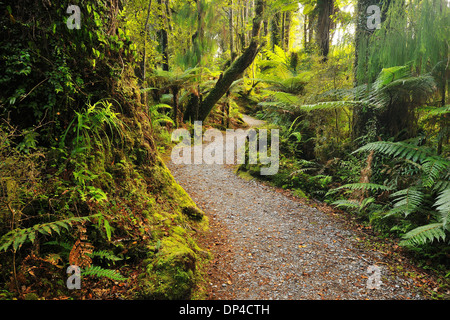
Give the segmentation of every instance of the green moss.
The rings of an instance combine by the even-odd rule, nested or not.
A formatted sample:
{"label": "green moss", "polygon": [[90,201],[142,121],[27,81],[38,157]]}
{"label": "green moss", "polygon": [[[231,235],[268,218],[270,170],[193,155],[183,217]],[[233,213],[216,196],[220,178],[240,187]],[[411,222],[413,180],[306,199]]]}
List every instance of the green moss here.
{"label": "green moss", "polygon": [[293,191],[294,196],[301,198],[309,199],[308,198],[308,197],[301,189],[297,188]]}
{"label": "green moss", "polygon": [[139,294],[140,298],[159,299],[190,299],[195,283],[195,275],[197,259],[197,254],[179,237],[167,237],[162,240],[159,252],[152,258],[146,260],[146,275],[141,280],[141,289]]}

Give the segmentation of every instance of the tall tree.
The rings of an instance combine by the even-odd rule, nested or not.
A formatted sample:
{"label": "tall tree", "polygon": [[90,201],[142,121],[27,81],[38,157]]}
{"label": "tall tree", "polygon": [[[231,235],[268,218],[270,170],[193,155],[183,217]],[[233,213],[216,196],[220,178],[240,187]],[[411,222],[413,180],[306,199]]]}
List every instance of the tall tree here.
{"label": "tall tree", "polygon": [[160,26],[161,26],[158,32],[159,43],[160,45],[160,49],[162,56],[162,69],[165,71],[169,71],[169,65],[168,42],[168,18],[167,14],[168,10],[164,8],[168,5],[168,1],[163,3],[162,0],[158,0],[159,9],[160,15],[159,13]]}
{"label": "tall tree", "polygon": [[332,25],[332,21],[331,16],[334,12],[334,0],[318,0],[316,8],[317,12],[316,38],[316,41],[319,48],[319,52],[325,62],[328,58],[328,55],[330,47],[330,32]]}
{"label": "tall tree", "polygon": [[[373,71],[369,71],[368,65],[369,61],[369,49],[370,39],[375,30],[373,29],[369,29],[367,25],[368,18],[367,11],[370,6],[374,5],[381,8],[386,0],[358,0],[356,8],[356,15],[357,17],[355,39],[355,51],[354,74],[355,87],[369,83],[375,80],[376,75],[382,70]],[[368,129],[368,125],[371,125],[371,119],[374,119],[373,111],[364,106],[354,106],[352,125],[352,138],[354,140],[366,134]],[[357,91],[359,96],[356,97],[357,100],[361,99],[363,92]]]}

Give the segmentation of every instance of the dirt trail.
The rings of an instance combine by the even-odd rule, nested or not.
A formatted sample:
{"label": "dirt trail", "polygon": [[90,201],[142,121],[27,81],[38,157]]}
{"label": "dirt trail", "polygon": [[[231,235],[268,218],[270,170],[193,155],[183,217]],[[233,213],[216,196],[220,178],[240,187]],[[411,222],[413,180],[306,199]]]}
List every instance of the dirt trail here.
{"label": "dirt trail", "polygon": [[[361,248],[358,244],[357,234],[331,215],[305,205],[281,191],[253,180],[247,181],[237,176],[230,165],[175,165],[169,160],[167,164],[176,179],[209,218],[211,230],[205,241],[215,257],[210,268],[210,299],[296,299],[421,299],[412,281],[390,272],[383,253]],[[252,125],[261,125],[258,120],[245,116],[245,121]],[[381,283],[376,281],[379,274]],[[369,289],[378,284],[379,288]]]}

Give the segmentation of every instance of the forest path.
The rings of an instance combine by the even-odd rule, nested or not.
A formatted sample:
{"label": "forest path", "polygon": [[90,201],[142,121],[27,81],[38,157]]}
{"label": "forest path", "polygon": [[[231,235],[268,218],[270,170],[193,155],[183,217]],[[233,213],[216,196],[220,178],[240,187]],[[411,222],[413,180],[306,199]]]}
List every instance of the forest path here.
{"label": "forest path", "polygon": [[[334,215],[303,204],[299,200],[289,196],[283,191],[254,180],[246,180],[237,176],[231,165],[175,165],[169,160],[167,164],[175,178],[210,219],[210,231],[202,237],[201,243],[213,252],[214,258],[209,269],[209,299],[272,299],[281,300],[292,299],[296,300],[311,299],[420,299],[412,280],[393,273],[389,270],[384,253],[364,248],[358,240],[358,234],[350,228]],[[370,289],[368,284],[375,284],[378,273],[381,277],[380,288]],[[245,116],[245,121],[253,125],[262,124],[258,120]],[[377,266],[379,272],[368,273],[368,267]]]}

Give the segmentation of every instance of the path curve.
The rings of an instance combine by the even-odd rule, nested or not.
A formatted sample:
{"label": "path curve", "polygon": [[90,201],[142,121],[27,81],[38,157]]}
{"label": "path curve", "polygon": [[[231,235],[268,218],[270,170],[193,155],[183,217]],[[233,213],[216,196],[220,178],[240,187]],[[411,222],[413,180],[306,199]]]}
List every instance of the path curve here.
{"label": "path curve", "polygon": [[[206,244],[211,250],[214,256],[209,272],[210,277],[209,290],[210,299],[237,299],[244,300],[275,299],[280,300],[331,299],[421,299],[411,279],[401,277],[390,272],[383,254],[372,250],[362,249],[357,244],[357,234],[345,227],[343,223],[320,210],[305,205],[277,189],[253,180],[248,181],[237,176],[230,165],[175,165],[169,160],[167,164],[175,178],[210,219],[210,230]],[[252,125],[257,125],[261,123],[247,116],[243,119]],[[375,281],[378,273],[382,279],[379,288],[369,289],[379,283]]]}

